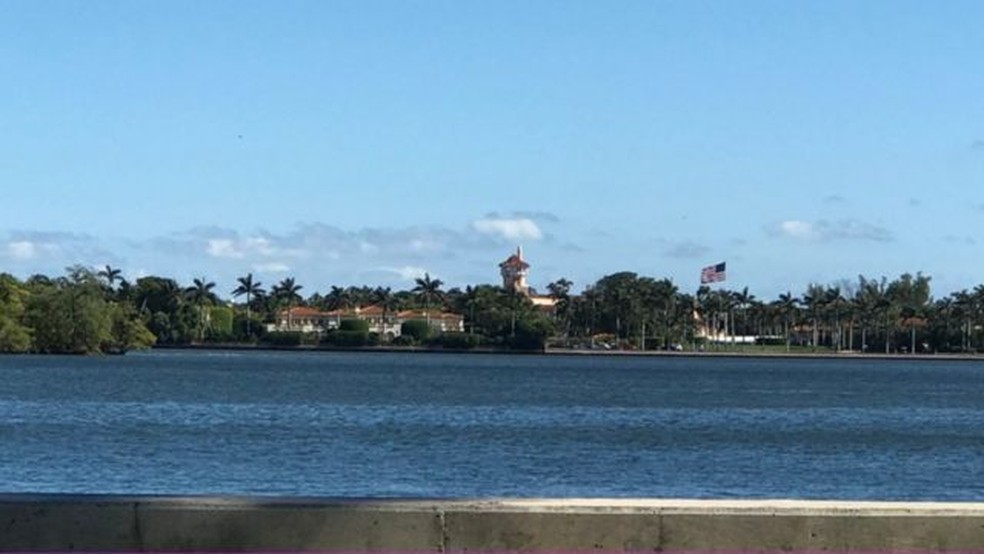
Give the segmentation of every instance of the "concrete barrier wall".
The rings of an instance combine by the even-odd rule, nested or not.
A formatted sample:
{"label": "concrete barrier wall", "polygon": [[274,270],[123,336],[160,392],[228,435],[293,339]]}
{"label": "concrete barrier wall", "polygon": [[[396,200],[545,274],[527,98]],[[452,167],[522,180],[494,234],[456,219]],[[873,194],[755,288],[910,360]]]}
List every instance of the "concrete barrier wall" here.
{"label": "concrete barrier wall", "polygon": [[0,549],[7,551],[385,551],[390,552],[603,551],[860,552],[984,551],[984,503],[877,503],[785,501],[731,501],[595,499],[444,501],[402,501],[254,498],[0,495]]}

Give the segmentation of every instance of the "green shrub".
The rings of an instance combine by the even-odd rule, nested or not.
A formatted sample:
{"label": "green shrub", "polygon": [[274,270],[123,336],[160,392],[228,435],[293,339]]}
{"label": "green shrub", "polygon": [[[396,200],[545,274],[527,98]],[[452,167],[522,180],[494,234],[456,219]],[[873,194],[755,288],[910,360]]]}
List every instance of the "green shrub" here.
{"label": "green shrub", "polygon": [[355,331],[363,333],[369,333],[369,322],[361,319],[345,319],[340,321],[338,329],[341,331]]}
{"label": "green shrub", "polygon": [[263,339],[266,343],[275,346],[299,346],[302,341],[302,332],[291,331],[289,332],[277,331],[279,332],[271,332],[266,334]]}
{"label": "green shrub", "polygon": [[233,339],[233,313],[232,309],[222,306],[213,306],[208,308],[209,324],[207,330],[207,335],[210,340],[217,341],[224,341]]}
{"label": "green shrub", "polygon": [[365,346],[368,341],[368,333],[360,331],[346,330],[339,329],[331,332],[325,337],[324,342],[332,346],[347,347],[354,347]]}
{"label": "green shrub", "polygon": [[528,319],[520,319],[516,324],[515,335],[510,342],[510,347],[519,350],[535,350],[540,351],[544,350],[547,338],[553,334],[553,323],[542,316]]}
{"label": "green shrub", "polygon": [[441,335],[437,343],[444,348],[455,349],[469,349],[474,348],[480,344],[480,338],[476,335],[460,332],[448,332]]}
{"label": "green shrub", "polygon": [[392,344],[398,346],[414,346],[417,342],[412,335],[401,335],[392,339]]}
{"label": "green shrub", "polygon": [[421,343],[427,340],[427,338],[431,336],[432,328],[428,322],[424,320],[410,320],[405,322],[401,326],[401,336],[409,336],[413,338],[415,342]]}
{"label": "green shrub", "polygon": [[27,327],[20,325],[15,321],[4,314],[0,314],[0,352],[27,352],[31,344],[31,336],[30,331]]}
{"label": "green shrub", "polygon": [[[233,334],[236,339],[242,341],[254,341],[262,338],[266,331],[265,326],[262,319],[253,314],[250,318],[248,327],[245,313],[236,313],[233,320]],[[247,333],[247,326],[249,329],[249,333]]]}

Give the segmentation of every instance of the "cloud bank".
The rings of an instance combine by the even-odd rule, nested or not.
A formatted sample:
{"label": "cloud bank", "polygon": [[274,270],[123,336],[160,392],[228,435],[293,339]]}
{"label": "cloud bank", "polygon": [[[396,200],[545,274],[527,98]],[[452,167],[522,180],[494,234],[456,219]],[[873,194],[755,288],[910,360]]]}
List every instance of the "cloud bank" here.
{"label": "cloud bank", "polygon": [[479,233],[496,237],[500,239],[512,241],[533,240],[541,240],[543,237],[543,233],[534,221],[528,218],[492,218],[490,217],[477,220],[472,222],[472,228]]}
{"label": "cloud bank", "polygon": [[662,251],[663,255],[671,258],[686,259],[695,259],[706,255],[712,250],[707,246],[688,240],[679,242],[673,243],[669,243]]}
{"label": "cloud bank", "polygon": [[182,280],[203,276],[218,282],[226,282],[252,272],[267,285],[290,275],[321,290],[330,284],[365,284],[401,287],[428,273],[449,283],[462,279],[464,275],[487,275],[490,282],[497,279],[497,265],[516,245],[535,242],[550,243],[539,222],[554,224],[559,218],[544,211],[501,215],[492,213],[472,220],[457,228],[442,225],[345,229],[321,222],[299,224],[288,230],[276,232],[262,229],[245,231],[215,226],[201,226],[148,239],[100,238],[74,234],[13,231],[0,235],[0,271],[8,271],[25,276],[35,273],[58,275],[69,265],[79,264],[94,267],[110,264],[122,270],[125,277],[132,280],[149,275],[163,275]]}
{"label": "cloud bank", "polygon": [[844,219],[833,222],[820,220],[814,222],[810,222],[799,220],[787,220],[778,222],[767,229],[769,234],[777,237],[805,241],[818,242],[853,241],[892,242],[896,239],[893,233],[886,228],[854,219]]}

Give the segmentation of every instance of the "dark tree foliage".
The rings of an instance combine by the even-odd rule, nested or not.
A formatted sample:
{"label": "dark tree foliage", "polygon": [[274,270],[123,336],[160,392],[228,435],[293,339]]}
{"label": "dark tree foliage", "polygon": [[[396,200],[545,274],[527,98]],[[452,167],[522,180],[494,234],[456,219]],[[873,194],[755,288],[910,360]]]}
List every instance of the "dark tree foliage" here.
{"label": "dark tree foliage", "polygon": [[401,326],[401,336],[406,336],[419,343],[426,341],[431,336],[432,330],[431,325],[426,320],[412,320],[404,322]]}
{"label": "dark tree foliage", "polygon": [[143,348],[152,345],[155,338],[141,320],[132,305],[118,303],[107,299],[100,283],[93,272],[84,268],[75,267],[69,269],[68,276],[54,280],[35,280],[28,286],[29,294],[24,315],[24,322],[32,331],[32,341],[31,350],[43,353],[69,353],[88,354],[106,352],[119,352],[134,348]]}
{"label": "dark tree foliage", "polygon": [[[238,279],[230,302],[216,296],[216,283],[200,277],[185,285],[167,277],[147,276],[130,283],[117,268],[107,266],[98,270],[73,265],[61,276],[34,275],[23,281],[0,272],[0,352],[103,353],[160,345],[244,341],[286,346],[325,343],[350,346],[378,344],[380,338],[365,320],[344,321],[334,333],[266,333],[265,322],[282,324],[281,313],[306,304],[322,310],[343,310],[377,305],[388,322],[402,309],[424,310],[427,314],[403,324],[402,334],[390,344],[434,345],[449,348],[485,347],[542,350],[545,346],[596,347],[627,349],[737,348],[744,347],[885,353],[984,352],[984,284],[934,299],[929,275],[906,273],[894,279],[865,277],[828,284],[810,283],[800,291],[788,291],[771,300],[758,299],[745,288],[730,290],[719,284],[685,293],[672,281],[625,271],[605,275],[576,294],[570,281],[561,278],[546,286],[553,306],[498,286],[481,284],[443,290],[443,281],[428,275],[416,280],[411,290],[333,286],[304,300],[293,277],[282,280],[267,294],[250,273]],[[435,317],[444,310],[463,315],[464,331],[439,332]],[[286,318],[288,330],[294,331],[290,316]]]}

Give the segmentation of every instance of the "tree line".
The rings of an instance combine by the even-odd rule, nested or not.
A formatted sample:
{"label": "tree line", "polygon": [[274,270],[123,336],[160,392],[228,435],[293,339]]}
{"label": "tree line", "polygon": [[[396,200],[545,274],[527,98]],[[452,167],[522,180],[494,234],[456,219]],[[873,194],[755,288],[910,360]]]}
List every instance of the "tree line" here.
{"label": "tree line", "polygon": [[702,286],[693,295],[681,292],[670,280],[641,277],[628,271],[605,276],[576,297],[568,297],[558,315],[570,336],[583,337],[606,333],[617,343],[643,349],[680,347],[684,345],[726,348],[751,341],[758,346],[777,346],[789,351],[799,349],[868,352],[928,352],[971,353],[984,349],[984,285],[934,300],[931,294],[930,276],[905,273],[896,279],[860,277],[827,285],[809,284],[801,294],[783,293],[771,300],[757,299],[746,287],[739,291]]}
{"label": "tree line", "polygon": [[[551,311],[536,307],[529,297],[491,284],[445,289],[442,281],[425,274],[408,290],[364,286],[334,287],[304,296],[304,287],[289,277],[267,288],[251,274],[243,275],[227,292],[233,301],[221,300],[216,283],[203,277],[184,285],[169,277],[147,276],[131,282],[123,278],[119,269],[75,266],[56,278],[38,274],[22,281],[9,274],[0,274],[0,352],[105,353],[162,345],[277,342],[277,335],[266,330],[282,311],[304,305],[326,311],[378,305],[386,318],[403,310],[448,311],[463,315],[465,331],[428,337],[423,332],[401,339],[400,345],[416,341],[445,346],[539,349],[546,345],[651,350],[749,347],[867,352],[931,352],[972,353],[984,350],[984,285],[936,299],[931,296],[930,276],[905,274],[895,279],[861,277],[828,285],[810,284],[798,296],[788,291],[771,300],[758,299],[747,290],[701,287],[693,294],[683,292],[672,281],[623,272],[606,275],[574,295],[572,282],[563,278],[549,284],[543,294],[555,300]],[[362,344],[385,344],[389,337],[374,336]]]}

